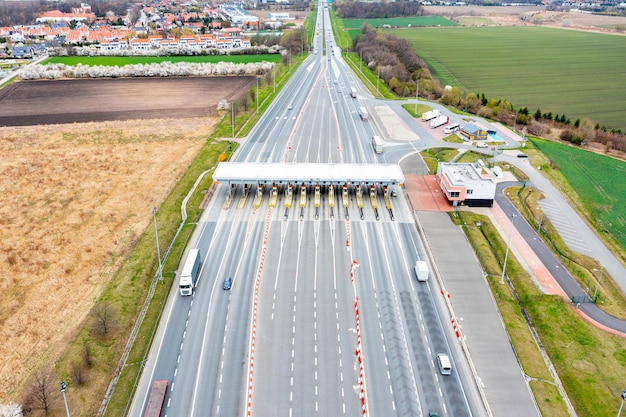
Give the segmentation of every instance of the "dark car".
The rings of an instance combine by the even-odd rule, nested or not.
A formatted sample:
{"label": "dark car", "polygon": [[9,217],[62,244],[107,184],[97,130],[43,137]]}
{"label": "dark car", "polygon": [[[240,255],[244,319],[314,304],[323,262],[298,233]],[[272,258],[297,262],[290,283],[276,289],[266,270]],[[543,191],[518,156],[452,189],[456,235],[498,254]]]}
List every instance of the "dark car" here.
{"label": "dark car", "polygon": [[519,158],[528,158],[528,155],[527,155],[523,153],[518,153],[517,156]]}
{"label": "dark car", "polygon": [[226,277],[223,282],[223,290],[231,290],[232,284],[232,278],[230,277]]}

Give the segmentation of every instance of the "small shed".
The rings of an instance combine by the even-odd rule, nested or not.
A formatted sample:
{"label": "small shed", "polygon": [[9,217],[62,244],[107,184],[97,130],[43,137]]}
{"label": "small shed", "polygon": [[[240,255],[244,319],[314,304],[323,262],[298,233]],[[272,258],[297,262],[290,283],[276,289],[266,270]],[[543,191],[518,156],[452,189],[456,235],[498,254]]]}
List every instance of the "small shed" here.
{"label": "small shed", "polygon": [[488,136],[487,135],[487,131],[473,124],[468,124],[464,126],[460,130],[461,135],[465,136],[469,140],[486,140]]}

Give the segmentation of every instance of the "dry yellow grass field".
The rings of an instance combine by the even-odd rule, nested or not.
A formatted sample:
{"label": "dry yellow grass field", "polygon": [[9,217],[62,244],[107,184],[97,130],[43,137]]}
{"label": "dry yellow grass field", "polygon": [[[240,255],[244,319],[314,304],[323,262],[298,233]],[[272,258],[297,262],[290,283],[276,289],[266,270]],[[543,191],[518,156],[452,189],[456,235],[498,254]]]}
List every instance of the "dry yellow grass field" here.
{"label": "dry yellow grass field", "polygon": [[213,117],[178,120],[164,119],[24,127],[0,127],[0,194],[3,200],[0,209],[0,311],[0,403],[20,400],[19,396],[32,370],[54,363],[111,278],[121,258],[128,252],[132,243],[152,222],[151,208],[163,201],[204,143],[217,122]]}

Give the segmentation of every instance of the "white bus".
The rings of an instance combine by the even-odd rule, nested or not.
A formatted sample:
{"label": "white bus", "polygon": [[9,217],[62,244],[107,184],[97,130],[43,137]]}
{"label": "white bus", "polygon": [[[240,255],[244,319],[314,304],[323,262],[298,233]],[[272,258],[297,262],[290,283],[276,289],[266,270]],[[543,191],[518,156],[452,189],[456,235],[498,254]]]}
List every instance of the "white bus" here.
{"label": "white bus", "polygon": [[372,141],[372,146],[376,153],[383,153],[383,142],[380,136],[373,136]]}

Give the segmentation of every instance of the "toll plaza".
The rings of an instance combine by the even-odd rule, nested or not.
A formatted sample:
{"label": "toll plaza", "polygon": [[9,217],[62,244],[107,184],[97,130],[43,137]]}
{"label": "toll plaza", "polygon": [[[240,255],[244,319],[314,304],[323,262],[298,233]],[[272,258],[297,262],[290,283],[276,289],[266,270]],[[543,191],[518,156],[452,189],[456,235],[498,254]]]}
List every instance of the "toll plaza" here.
{"label": "toll plaza", "polygon": [[311,163],[266,163],[222,162],[217,167],[213,175],[214,182],[228,185],[224,209],[229,208],[232,201],[239,192],[238,208],[243,208],[249,196],[253,199],[253,208],[260,208],[265,188],[269,188],[269,207],[277,207],[279,192],[284,195],[285,216],[294,203],[294,196],[302,216],[308,200],[307,192],[313,194],[313,206],[315,210],[315,218],[318,218],[322,191],[328,196],[328,206],[333,214],[336,193],[340,194],[341,202],[347,216],[350,198],[354,194],[361,218],[363,219],[364,193],[368,193],[370,202],[378,220],[378,192],[382,194],[384,205],[394,219],[390,196],[396,193],[396,187],[403,187],[404,176],[399,166],[394,164],[333,164]]}

